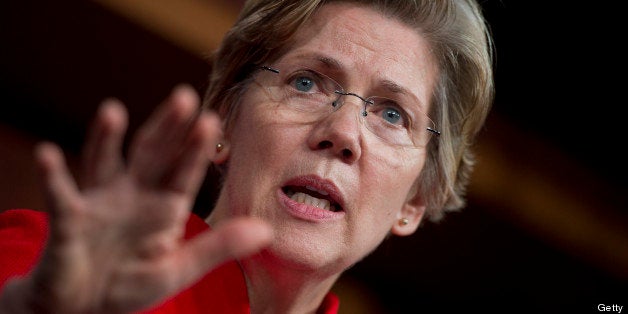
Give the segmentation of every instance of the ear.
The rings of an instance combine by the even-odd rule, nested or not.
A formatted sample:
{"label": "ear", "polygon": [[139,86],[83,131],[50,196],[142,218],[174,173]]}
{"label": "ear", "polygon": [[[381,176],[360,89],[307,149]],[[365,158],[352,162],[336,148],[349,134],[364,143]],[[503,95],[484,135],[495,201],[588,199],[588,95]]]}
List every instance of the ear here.
{"label": "ear", "polygon": [[391,233],[398,236],[407,236],[412,234],[416,231],[422,220],[426,209],[426,205],[420,196],[417,193],[413,198],[409,199],[397,213],[397,218],[391,229]]}

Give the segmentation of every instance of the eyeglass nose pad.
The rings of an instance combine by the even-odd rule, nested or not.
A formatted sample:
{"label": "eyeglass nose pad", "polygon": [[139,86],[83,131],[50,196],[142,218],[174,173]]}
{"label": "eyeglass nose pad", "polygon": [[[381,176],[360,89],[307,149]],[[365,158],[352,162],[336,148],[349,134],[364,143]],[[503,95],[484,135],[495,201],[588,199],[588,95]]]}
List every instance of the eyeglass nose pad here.
{"label": "eyeglass nose pad", "polygon": [[337,98],[332,102],[333,112],[334,112],[340,109],[344,103],[344,101],[340,100],[343,98],[341,97],[345,95],[342,91],[336,90],[334,92],[337,96]]}
{"label": "eyeglass nose pad", "polygon": [[352,93],[348,93],[337,90],[335,92],[338,96],[335,101],[332,102],[332,106],[334,112],[338,110],[344,105],[344,101],[340,99],[344,96],[354,96],[358,98],[363,104],[364,108],[363,106],[361,114],[364,118],[368,115],[367,108],[368,104],[369,104],[373,103],[369,100],[365,100],[360,96],[356,94]]}

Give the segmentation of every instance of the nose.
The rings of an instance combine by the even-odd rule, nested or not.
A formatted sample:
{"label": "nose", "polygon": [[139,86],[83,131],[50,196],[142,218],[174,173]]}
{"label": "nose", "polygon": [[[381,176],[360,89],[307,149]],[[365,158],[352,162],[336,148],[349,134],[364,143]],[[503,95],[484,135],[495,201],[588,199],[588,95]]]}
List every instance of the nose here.
{"label": "nose", "polygon": [[[354,97],[347,97],[346,95],[339,98],[338,102],[334,111],[316,123],[308,140],[308,144],[311,149],[320,151],[329,152],[334,156],[341,159],[344,163],[353,163],[360,159],[362,151],[362,135],[360,119],[364,106],[363,101]],[[358,109],[360,114],[355,114]]]}

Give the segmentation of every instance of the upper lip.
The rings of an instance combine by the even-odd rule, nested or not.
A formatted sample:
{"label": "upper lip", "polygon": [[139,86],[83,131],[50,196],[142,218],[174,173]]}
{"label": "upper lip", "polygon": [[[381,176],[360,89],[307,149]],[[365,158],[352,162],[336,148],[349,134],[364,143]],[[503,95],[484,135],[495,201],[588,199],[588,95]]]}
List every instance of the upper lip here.
{"label": "upper lip", "polygon": [[311,187],[319,191],[322,191],[328,194],[329,199],[340,206],[341,211],[345,209],[345,205],[343,196],[339,189],[333,181],[322,178],[316,175],[305,175],[296,177],[289,180],[283,184],[282,189],[288,186]]}

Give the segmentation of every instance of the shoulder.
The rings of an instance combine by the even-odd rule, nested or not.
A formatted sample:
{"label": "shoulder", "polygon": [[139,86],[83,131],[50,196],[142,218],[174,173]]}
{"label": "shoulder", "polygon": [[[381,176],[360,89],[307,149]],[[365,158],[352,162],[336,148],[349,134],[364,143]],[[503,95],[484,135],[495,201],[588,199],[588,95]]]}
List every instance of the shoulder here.
{"label": "shoulder", "polygon": [[13,241],[26,241],[43,242],[47,236],[48,230],[48,215],[44,212],[27,209],[12,209],[0,212],[0,245],[4,244],[5,245],[9,244]]}
{"label": "shoulder", "polygon": [[325,297],[319,309],[318,313],[330,314],[334,314],[338,313],[339,309],[340,302],[338,297],[335,293],[329,292]]}
{"label": "shoulder", "polygon": [[48,235],[48,215],[44,212],[26,209],[12,209],[0,212],[0,253],[0,287],[11,277],[24,275],[33,267],[41,252]]}
{"label": "shoulder", "polygon": [[185,239],[190,239],[202,232],[207,230],[209,229],[209,225],[201,218],[195,214],[191,213],[186,224],[185,235]]}

